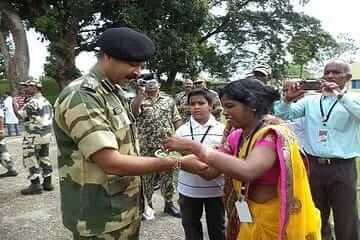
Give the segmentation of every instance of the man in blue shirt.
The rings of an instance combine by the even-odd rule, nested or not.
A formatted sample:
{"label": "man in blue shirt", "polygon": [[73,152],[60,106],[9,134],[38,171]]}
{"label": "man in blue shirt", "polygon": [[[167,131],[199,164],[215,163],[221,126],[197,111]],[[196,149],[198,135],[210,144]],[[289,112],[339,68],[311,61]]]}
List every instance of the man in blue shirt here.
{"label": "man in blue shirt", "polygon": [[325,66],[323,79],[320,85],[321,94],[309,95],[302,98],[295,103],[293,101],[305,93],[299,82],[292,83],[286,92],[284,98],[275,107],[275,115],[288,120],[304,117],[304,148],[310,160],[310,185],[314,201],[322,216],[322,235],[324,240],[332,239],[329,223],[330,210],[332,209],[335,223],[335,231],[336,239],[347,240],[358,239],[357,187],[357,175],[355,158],[360,156],[360,141],[359,137],[360,115],[360,94],[346,92],[346,83],[350,81],[352,77],[349,65],[341,61],[332,61]]}

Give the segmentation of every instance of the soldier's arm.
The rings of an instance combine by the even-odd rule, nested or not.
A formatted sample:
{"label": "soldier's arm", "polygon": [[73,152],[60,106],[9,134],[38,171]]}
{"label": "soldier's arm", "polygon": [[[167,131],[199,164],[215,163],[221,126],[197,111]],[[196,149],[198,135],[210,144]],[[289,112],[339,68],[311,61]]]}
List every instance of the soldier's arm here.
{"label": "soldier's arm", "polygon": [[177,129],[184,123],[182,123],[182,119],[177,108],[176,104],[174,102],[173,106],[172,117],[172,122],[176,130]]}
{"label": "soldier's arm", "polygon": [[91,156],[91,160],[97,163],[98,166],[104,170],[107,174],[121,175],[134,176],[141,175],[153,172],[167,171],[171,169],[176,166],[176,159],[172,158],[141,157],[137,156],[121,154],[115,149],[106,149],[106,148],[98,151]]}
{"label": "soldier's arm", "polygon": [[[123,175],[140,175],[151,172],[169,170],[176,165],[176,159],[171,158],[165,159],[146,157],[140,157],[120,153],[119,149],[129,149],[124,152],[130,151],[132,143],[127,142],[124,135],[124,142],[116,137],[110,121],[106,115],[105,110],[100,100],[90,93],[78,91],[73,97],[69,105],[62,105],[61,103],[57,105],[56,122],[66,130],[77,145],[80,151],[88,161],[93,161],[108,174]],[[122,129],[117,130],[121,131]]]}

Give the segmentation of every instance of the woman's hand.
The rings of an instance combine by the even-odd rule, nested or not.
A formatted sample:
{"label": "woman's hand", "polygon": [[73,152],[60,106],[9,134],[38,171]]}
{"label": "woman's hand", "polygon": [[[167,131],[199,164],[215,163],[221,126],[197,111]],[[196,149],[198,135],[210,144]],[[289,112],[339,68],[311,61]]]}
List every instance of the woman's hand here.
{"label": "woman's hand", "polygon": [[205,170],[208,169],[208,165],[205,163],[201,162],[199,158],[195,155],[191,154],[192,155],[187,155],[183,157],[180,159],[181,163],[182,169],[189,172],[196,173],[196,174]]}
{"label": "woman's hand", "polygon": [[169,137],[171,138],[166,138],[163,142],[163,148],[167,151],[179,151],[183,152],[184,151],[188,152],[192,152],[193,148],[196,144],[194,141],[184,138],[176,137]]}

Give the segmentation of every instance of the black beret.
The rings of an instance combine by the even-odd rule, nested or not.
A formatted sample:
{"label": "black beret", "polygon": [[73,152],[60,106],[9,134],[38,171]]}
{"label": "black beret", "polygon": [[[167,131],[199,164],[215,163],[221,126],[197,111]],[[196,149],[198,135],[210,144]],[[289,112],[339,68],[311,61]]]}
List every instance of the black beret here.
{"label": "black beret", "polygon": [[152,40],[144,34],[136,31],[132,29],[124,27],[118,28],[111,28],[106,30],[99,38],[97,45],[103,52],[112,57],[120,60],[141,62],[147,60],[154,55],[155,51],[155,46]]}

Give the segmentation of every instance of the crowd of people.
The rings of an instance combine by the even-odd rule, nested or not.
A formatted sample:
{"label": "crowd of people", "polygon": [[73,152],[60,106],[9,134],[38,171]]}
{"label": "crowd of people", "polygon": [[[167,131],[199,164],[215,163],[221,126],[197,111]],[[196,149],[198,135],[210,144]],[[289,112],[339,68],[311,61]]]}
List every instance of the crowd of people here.
{"label": "crowd of people", "polygon": [[[41,82],[31,79],[22,84],[27,95],[23,105],[5,109],[24,122],[23,156],[24,166],[29,169],[30,186],[20,192],[25,195],[54,190],[51,176],[53,170],[49,155],[50,131],[54,131],[57,144],[61,207],[64,226],[72,232],[74,239],[107,239],[138,240],[141,221],[156,218],[152,200],[157,176],[160,180],[161,193],[164,199],[164,213],[181,218],[186,240],[204,240],[201,218],[205,209],[209,240],[264,240],[333,239],[329,221],[331,211],[334,219],[334,232],[337,240],[359,240],[357,201],[357,183],[356,158],[360,156],[359,128],[360,124],[360,96],[348,91],[346,86],[352,77],[349,65],[338,60],[327,63],[317,91],[310,95],[297,80],[285,80],[281,93],[269,85],[272,69],[264,64],[256,66],[245,79],[230,82],[218,93],[209,89],[203,79],[184,79],[184,90],[173,97],[160,91],[160,83],[154,76],[138,83],[135,97],[129,100],[122,86],[139,77],[143,64],[155,54],[155,44],[149,37],[131,28],[109,28],[100,37],[96,45],[100,48],[97,64],[88,73],[73,81],[61,91],[54,106],[54,113],[51,104],[41,95]],[[0,177],[17,176],[14,165],[3,141],[0,144],[0,162],[8,171]],[[174,200],[176,189],[179,194],[178,205]],[[0,109],[0,121],[5,117]]]}

